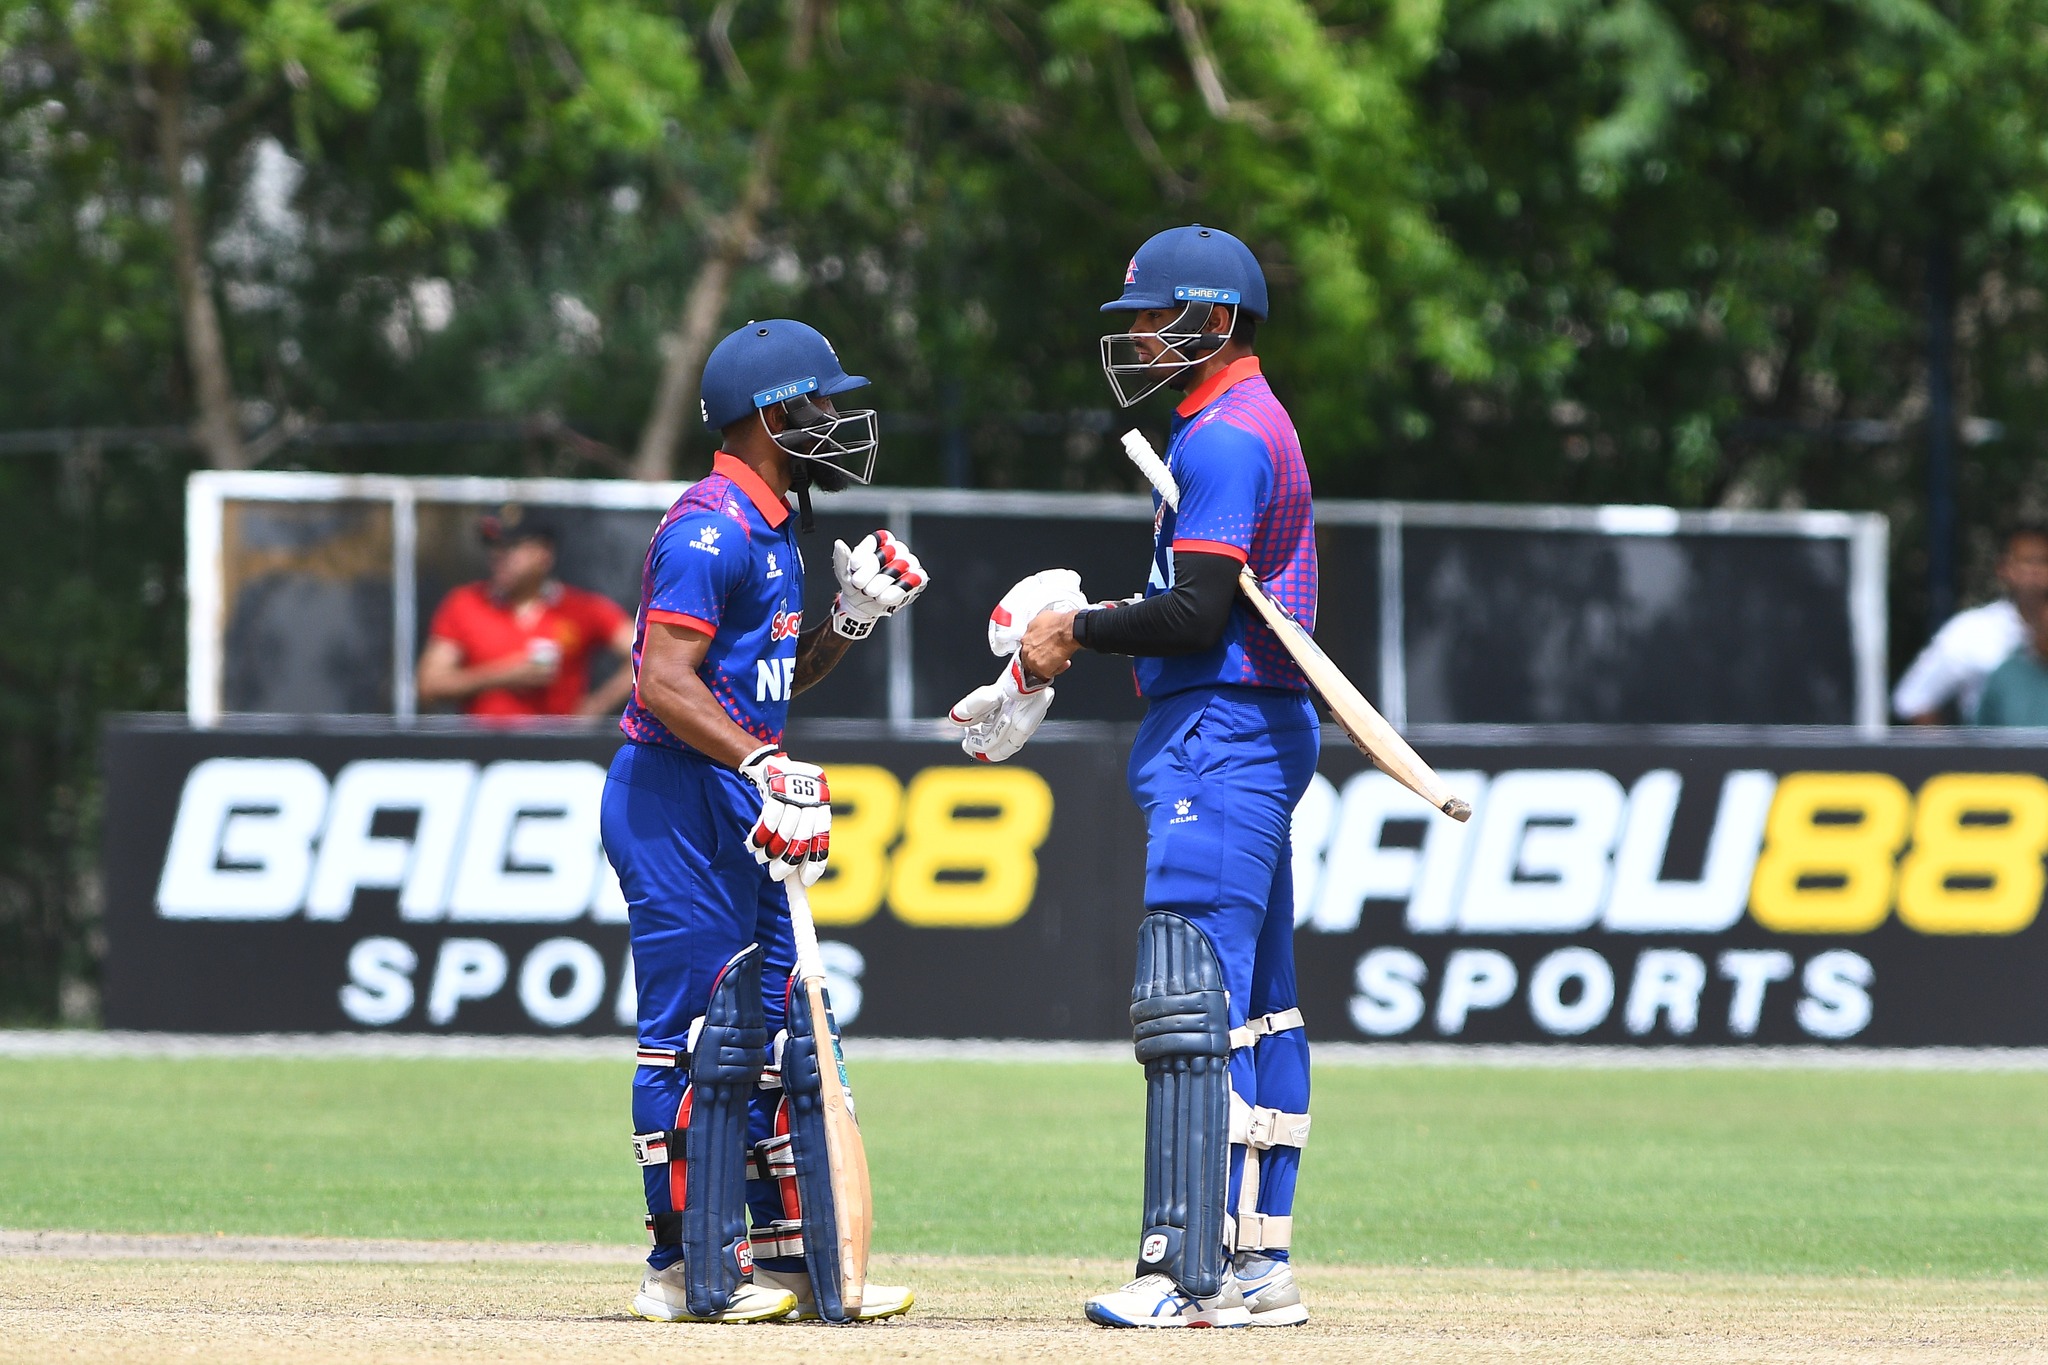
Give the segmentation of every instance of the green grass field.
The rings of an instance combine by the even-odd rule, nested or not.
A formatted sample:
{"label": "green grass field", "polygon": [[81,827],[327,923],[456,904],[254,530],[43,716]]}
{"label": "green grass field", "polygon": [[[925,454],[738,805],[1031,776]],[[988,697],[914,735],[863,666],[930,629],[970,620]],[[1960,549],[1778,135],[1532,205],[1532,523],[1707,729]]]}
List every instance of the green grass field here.
{"label": "green grass field", "polygon": [[[2048,1074],[1857,1071],[1617,1070],[1373,1066],[1321,1070],[1297,1220],[1299,1257],[1326,1264],[1981,1277],[2048,1274]],[[639,1237],[637,1170],[629,1159],[625,1065],[565,1061],[0,1060],[0,1228],[627,1243]],[[868,1062],[854,1070],[871,1155],[882,1253],[1118,1257],[1129,1253],[1138,1217],[1141,1080],[1132,1065]]]}

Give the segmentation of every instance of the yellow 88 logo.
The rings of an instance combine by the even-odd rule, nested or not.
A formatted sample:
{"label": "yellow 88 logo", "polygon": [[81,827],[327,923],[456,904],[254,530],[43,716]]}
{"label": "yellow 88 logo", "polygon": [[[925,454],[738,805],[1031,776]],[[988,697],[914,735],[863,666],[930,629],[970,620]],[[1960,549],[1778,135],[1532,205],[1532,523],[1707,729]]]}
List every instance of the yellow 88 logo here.
{"label": "yellow 88 logo", "polygon": [[1044,779],[1030,769],[954,766],[927,768],[912,778],[908,791],[889,769],[871,765],[833,765],[828,774],[834,803],[831,855],[824,878],[810,892],[813,915],[819,926],[844,927],[868,922],[887,900],[899,920],[923,928],[1001,928],[1023,917],[1036,891],[1037,851],[1049,834],[1054,798]]}
{"label": "yellow 88 logo", "polygon": [[897,918],[920,927],[997,928],[1014,922],[1025,913],[1035,892],[1038,868],[1035,853],[1049,833],[1053,806],[1051,790],[1039,774],[1022,768],[942,767],[923,770],[910,783],[905,818],[907,837],[896,855],[888,896]]}
{"label": "yellow 88 logo", "polygon": [[2037,916],[2044,887],[2043,850],[2048,843],[2048,782],[2032,774],[1954,774],[1933,776],[1920,791],[1913,833],[1913,847],[1899,866],[1898,913],[1903,924],[1926,934],[2013,934],[2027,927]]}
{"label": "yellow 88 logo", "polygon": [[1801,772],[1787,775],[1779,784],[1766,824],[1765,848],[1756,865],[1749,904],[1753,918],[1765,928],[1782,933],[1864,934],[1883,922],[1891,907],[1895,857],[1904,840],[1912,801],[1903,784],[1889,773]]}
{"label": "yellow 88 logo", "polygon": [[833,803],[830,855],[825,875],[809,893],[814,919],[819,926],[840,927],[860,924],[870,919],[880,907],[888,875],[887,849],[895,840],[902,823],[903,787],[893,773],[877,765],[835,765],[828,774]]}

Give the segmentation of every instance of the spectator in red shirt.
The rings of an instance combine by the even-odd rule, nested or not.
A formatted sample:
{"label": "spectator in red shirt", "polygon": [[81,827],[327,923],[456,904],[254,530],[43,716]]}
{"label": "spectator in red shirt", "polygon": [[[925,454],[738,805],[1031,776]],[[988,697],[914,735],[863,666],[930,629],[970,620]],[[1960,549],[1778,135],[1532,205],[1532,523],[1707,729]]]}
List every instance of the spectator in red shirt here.
{"label": "spectator in red shirt", "polygon": [[[633,684],[630,656],[634,635],[632,619],[610,599],[555,580],[556,542],[553,530],[509,507],[501,516],[485,518],[480,529],[490,549],[490,578],[454,588],[436,610],[418,666],[417,691],[422,704],[457,703],[467,715],[488,717],[575,715],[594,717],[618,713]],[[622,665],[594,692],[589,685],[591,659],[604,650],[620,657]]]}

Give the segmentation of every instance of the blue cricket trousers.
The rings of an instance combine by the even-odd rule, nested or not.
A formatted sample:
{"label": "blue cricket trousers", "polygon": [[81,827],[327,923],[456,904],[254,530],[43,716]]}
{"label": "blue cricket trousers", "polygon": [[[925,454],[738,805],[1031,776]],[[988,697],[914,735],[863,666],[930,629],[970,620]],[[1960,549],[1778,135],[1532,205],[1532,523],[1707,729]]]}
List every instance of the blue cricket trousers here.
{"label": "blue cricket trousers", "polygon": [[[1145,909],[1171,911],[1196,923],[1216,951],[1228,989],[1231,1027],[1298,1005],[1293,948],[1294,909],[1290,831],[1293,811],[1314,774],[1320,743],[1319,721],[1307,694],[1276,689],[1223,686],[1191,689],[1153,701],[1135,739],[1129,763],[1129,785],[1148,822]],[[1308,1048],[1303,1030],[1291,1029],[1261,1038],[1232,1055],[1232,1088],[1248,1106],[1306,1114],[1310,1094]],[[1290,1216],[1301,1149],[1276,1145],[1262,1152],[1254,1207],[1262,1214]],[[1228,1207],[1239,1209],[1246,1146],[1233,1144]]]}
{"label": "blue cricket trousers", "polygon": [[[705,1012],[717,974],[728,960],[752,942],[762,946],[764,1010],[770,1039],[784,1029],[794,948],[784,890],[753,857],[746,841],[761,805],[757,791],[740,773],[694,754],[629,741],[614,756],[602,797],[601,840],[627,900],[642,1049],[685,1051],[691,1023]],[[631,1104],[636,1133],[678,1127],[689,1076],[681,1067],[640,1066],[635,1073]],[[681,1161],[642,1169],[649,1214],[673,1212],[685,1177]],[[756,1180],[748,1183],[748,1200],[756,1227],[793,1215],[776,1181]],[[778,1091],[759,1091],[750,1106],[748,1142],[757,1144],[773,1135]],[[661,1269],[679,1257],[678,1248],[657,1246],[649,1263]],[[762,1264],[775,1268],[784,1258],[763,1258]]]}

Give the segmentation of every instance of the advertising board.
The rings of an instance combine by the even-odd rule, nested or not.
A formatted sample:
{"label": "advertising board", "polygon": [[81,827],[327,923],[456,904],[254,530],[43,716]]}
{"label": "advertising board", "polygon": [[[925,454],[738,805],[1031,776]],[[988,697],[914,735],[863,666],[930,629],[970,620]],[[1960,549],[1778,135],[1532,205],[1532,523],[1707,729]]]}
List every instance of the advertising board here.
{"label": "advertising board", "polygon": [[[2048,931],[2039,923],[2048,837],[2048,749],[1951,742],[1867,743],[1846,732],[1500,731],[1426,738],[1423,751],[1476,810],[1468,826],[1436,816],[1338,741],[1294,816],[1294,910],[1301,997],[1311,1035],[1320,1039],[1638,1044],[2040,1045],[2048,1042]],[[200,730],[141,719],[115,724],[106,747],[106,1018],[111,1027],[208,1031],[614,1032],[632,1027],[627,909],[597,841],[597,808],[614,740],[600,734],[390,728]],[[1124,1037],[1135,927],[1142,909],[1143,825],[1122,785],[1128,730],[1053,726],[1009,765],[972,765],[945,739],[846,724],[791,736],[796,752],[828,766],[836,798],[832,872],[813,894],[841,1020],[850,1032],[881,1036],[1095,1038]]]}

